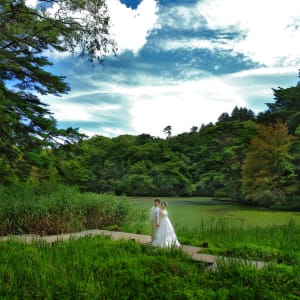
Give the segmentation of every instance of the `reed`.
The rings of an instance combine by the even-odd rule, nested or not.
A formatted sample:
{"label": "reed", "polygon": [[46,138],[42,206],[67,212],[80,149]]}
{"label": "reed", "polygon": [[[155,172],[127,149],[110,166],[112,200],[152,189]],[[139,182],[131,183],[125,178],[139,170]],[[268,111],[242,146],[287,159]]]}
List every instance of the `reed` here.
{"label": "reed", "polygon": [[267,268],[260,270],[250,266],[244,266],[237,263],[221,264],[216,271],[206,271],[203,265],[195,264],[189,260],[187,256],[176,250],[168,251],[146,247],[130,241],[114,241],[99,237],[87,237],[53,244],[36,243],[29,245],[11,241],[0,243],[0,299],[7,299],[296,299],[300,287],[299,266],[271,265]]}
{"label": "reed", "polygon": [[245,259],[262,260],[266,261],[271,260],[278,263],[283,263],[291,265],[300,264],[300,226],[295,224],[292,218],[287,225],[271,226],[266,227],[250,225],[239,225],[223,219],[213,220],[200,223],[200,226],[192,228],[180,226],[176,226],[177,234],[181,243],[201,246],[204,242],[208,242],[209,248],[201,250],[204,253],[208,253],[226,256],[229,252],[231,256],[245,258]]}
{"label": "reed", "polygon": [[102,228],[113,226],[117,228],[123,224],[127,218],[131,215],[132,203],[124,197],[120,198],[109,194],[103,194],[99,195],[90,193],[80,193],[77,189],[56,184],[54,185],[47,184],[37,187],[32,187],[28,185],[7,187],[0,186],[0,193],[1,197],[0,206],[0,235],[19,234],[26,233],[45,234],[56,234],[68,232],[73,232],[85,229]]}

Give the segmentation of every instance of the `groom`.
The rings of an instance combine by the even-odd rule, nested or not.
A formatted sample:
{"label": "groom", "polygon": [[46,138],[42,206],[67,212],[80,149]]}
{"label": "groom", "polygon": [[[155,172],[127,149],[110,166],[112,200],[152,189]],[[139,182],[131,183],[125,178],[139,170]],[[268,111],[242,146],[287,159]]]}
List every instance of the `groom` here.
{"label": "groom", "polygon": [[160,211],[159,204],[160,206],[160,201],[159,199],[155,199],[154,202],[154,206],[151,208],[150,213],[150,217],[151,235],[151,242],[154,241],[156,233],[157,228],[160,226],[160,218],[159,213],[160,215]]}

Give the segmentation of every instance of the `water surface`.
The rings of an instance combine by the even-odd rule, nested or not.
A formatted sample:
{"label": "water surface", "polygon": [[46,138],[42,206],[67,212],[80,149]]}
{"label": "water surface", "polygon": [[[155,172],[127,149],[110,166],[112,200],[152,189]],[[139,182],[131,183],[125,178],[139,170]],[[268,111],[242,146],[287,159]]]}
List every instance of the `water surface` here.
{"label": "water surface", "polygon": [[[168,210],[170,218],[174,225],[191,227],[198,226],[203,222],[217,221],[219,218],[239,225],[257,225],[261,226],[282,225],[288,224],[288,223],[292,218],[296,224],[300,225],[300,212],[292,212],[272,210],[264,208],[250,207],[227,201],[220,201],[207,197],[200,197],[182,198],[180,197],[168,198],[163,197],[159,200],[168,202]],[[150,210],[153,203],[154,198],[142,197],[131,197],[137,208]]]}

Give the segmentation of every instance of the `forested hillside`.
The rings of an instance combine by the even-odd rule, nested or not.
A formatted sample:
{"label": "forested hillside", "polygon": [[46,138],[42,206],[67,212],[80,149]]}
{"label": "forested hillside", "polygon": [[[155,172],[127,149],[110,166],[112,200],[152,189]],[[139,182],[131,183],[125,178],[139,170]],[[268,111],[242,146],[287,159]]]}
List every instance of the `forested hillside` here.
{"label": "forested hillside", "polygon": [[[167,134],[165,139],[144,134],[135,136],[131,135],[124,135],[113,138],[98,136],[87,138],[76,136],[75,140],[69,139],[63,144],[55,143],[44,147],[28,149],[26,154],[16,163],[1,150],[1,183],[6,184],[28,181],[34,183],[45,180],[57,181],[65,184],[78,186],[82,191],[102,192],[140,196],[212,196],[232,199],[257,205],[286,208],[300,208],[300,191],[299,187],[300,169],[300,85],[291,88],[274,90],[275,102],[268,104],[266,111],[256,115],[250,110],[245,108],[234,108],[231,114],[223,113],[215,124],[202,125],[201,128],[193,127],[190,131],[175,136],[171,136],[171,126],[165,130]],[[16,143],[12,149],[20,151]],[[3,141],[1,147],[5,146]]]}
{"label": "forested hillside", "polygon": [[112,139],[100,136],[96,136],[72,145],[66,145],[53,150],[53,155],[57,172],[65,183],[78,185],[83,189],[98,192],[113,192],[118,194],[139,195],[143,196],[150,195],[219,195],[236,197],[241,194],[241,168],[250,139],[255,133],[255,124],[252,120],[254,114],[245,109],[235,109],[230,118],[221,120],[216,124],[211,124],[204,126],[199,130],[194,128],[191,132],[164,139],[144,134],[138,136],[124,135]]}

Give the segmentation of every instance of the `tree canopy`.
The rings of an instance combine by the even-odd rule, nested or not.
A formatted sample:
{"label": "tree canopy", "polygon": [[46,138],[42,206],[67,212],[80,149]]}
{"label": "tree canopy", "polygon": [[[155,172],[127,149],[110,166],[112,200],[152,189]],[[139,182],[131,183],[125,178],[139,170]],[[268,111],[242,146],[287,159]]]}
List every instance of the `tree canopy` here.
{"label": "tree canopy", "polygon": [[54,75],[44,68],[52,64],[46,56],[46,51],[66,51],[83,56],[87,56],[91,62],[98,58],[101,62],[107,53],[116,51],[115,42],[109,37],[109,18],[105,2],[97,0],[86,1],[76,0],[39,0],[36,7],[29,7],[24,0],[9,1],[1,0],[0,5],[0,131],[0,145],[1,165],[7,174],[8,182],[27,176],[30,171],[30,165],[40,162],[37,153],[43,148],[62,141],[78,139],[80,136],[75,129],[70,128],[63,130],[58,130],[55,120],[46,105],[39,100],[38,96],[50,94],[59,96],[68,92],[70,88],[64,80],[63,76]]}
{"label": "tree canopy", "polygon": [[243,166],[243,190],[245,195],[245,199],[251,202],[262,204],[262,205],[271,203],[277,205],[284,205],[295,192],[297,190],[295,169],[290,152],[292,144],[292,136],[289,135],[287,125],[282,123],[277,122],[268,126],[260,124],[256,125],[257,134],[253,137],[249,146]]}

